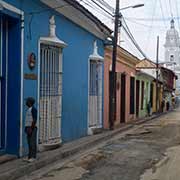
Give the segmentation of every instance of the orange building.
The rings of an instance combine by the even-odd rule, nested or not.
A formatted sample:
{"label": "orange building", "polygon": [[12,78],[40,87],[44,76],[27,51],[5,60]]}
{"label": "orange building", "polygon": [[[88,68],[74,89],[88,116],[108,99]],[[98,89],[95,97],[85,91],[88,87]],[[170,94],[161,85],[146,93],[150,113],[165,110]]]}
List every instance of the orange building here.
{"label": "orange building", "polygon": [[[135,92],[136,94],[135,87],[135,86],[136,64],[140,62],[140,60],[136,57],[124,49],[120,47],[118,47],[117,52],[116,75],[117,73],[116,80],[116,119],[114,123],[115,126],[117,126],[121,123],[124,123],[135,119],[136,118],[135,101],[136,103],[135,96],[136,98]],[[109,93],[110,85],[110,78],[112,66],[112,47],[106,47],[105,52],[104,73],[104,128],[109,128],[109,99],[110,91]]]}

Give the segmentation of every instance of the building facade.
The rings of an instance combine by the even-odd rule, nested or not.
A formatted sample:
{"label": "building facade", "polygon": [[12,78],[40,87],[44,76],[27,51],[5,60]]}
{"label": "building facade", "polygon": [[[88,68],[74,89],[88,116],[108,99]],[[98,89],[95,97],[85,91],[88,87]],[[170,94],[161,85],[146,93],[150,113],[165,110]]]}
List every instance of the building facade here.
{"label": "building facade", "polygon": [[155,113],[160,111],[163,97],[163,88],[162,84],[163,84],[161,79],[160,78],[160,69],[158,69],[158,81],[156,81],[157,77],[156,76],[157,69],[156,64],[152,61],[148,59],[145,59],[140,62],[140,63],[136,65],[137,70],[140,70],[142,75],[143,72],[146,76],[145,76],[149,82],[150,84],[150,94],[149,92],[150,100],[149,102],[151,106],[151,113]]}
{"label": "building facade", "polygon": [[136,76],[136,117],[139,118],[143,118],[149,115],[150,116],[152,112],[152,107],[154,106],[151,106],[153,100],[150,98],[152,98],[151,94],[152,89],[151,88],[153,80],[153,77],[147,74],[142,71],[137,71]]}
{"label": "building facade", "polygon": [[[118,47],[117,53],[116,74],[116,119],[114,123],[116,127],[122,123],[125,123],[136,119],[135,111],[135,82],[136,68],[136,64],[139,63],[139,59],[134,56],[125,50],[125,49]],[[110,85],[112,65],[112,48],[110,47],[106,47],[105,52],[104,73],[104,128],[109,128],[110,108],[109,100],[110,96]]]}
{"label": "building facade", "polygon": [[[77,2],[74,0],[49,1],[45,0],[29,1],[13,0],[0,0],[1,10],[1,33],[0,88],[1,93],[0,112],[0,153],[6,153],[15,154],[21,156],[27,152],[26,136],[24,132],[25,118],[26,109],[25,102],[27,97],[34,97],[36,101],[35,105],[38,109],[38,145],[44,145],[64,142],[79,138],[86,135],[90,132],[92,127],[99,127],[103,126],[103,80],[103,70],[104,40],[110,35],[111,31],[94,16]],[[91,109],[92,103],[95,103],[94,109]]]}

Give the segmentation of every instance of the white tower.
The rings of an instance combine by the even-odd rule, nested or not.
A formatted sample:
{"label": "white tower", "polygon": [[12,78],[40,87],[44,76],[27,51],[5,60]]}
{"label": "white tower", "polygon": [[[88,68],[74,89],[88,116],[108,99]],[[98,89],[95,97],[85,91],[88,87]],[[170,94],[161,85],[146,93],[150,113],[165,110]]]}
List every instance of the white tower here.
{"label": "white tower", "polygon": [[172,18],[171,22],[171,26],[169,30],[167,31],[166,36],[166,41],[164,46],[165,48],[165,61],[166,63],[179,65],[180,63],[180,40],[178,31],[175,28],[174,21]]}
{"label": "white tower", "polygon": [[166,41],[164,46],[165,48],[165,67],[169,68],[169,69],[173,70],[178,77],[178,80],[176,82],[177,94],[180,95],[180,39],[178,31],[175,28],[175,23],[173,19],[171,21],[170,29],[167,31],[166,36]]}

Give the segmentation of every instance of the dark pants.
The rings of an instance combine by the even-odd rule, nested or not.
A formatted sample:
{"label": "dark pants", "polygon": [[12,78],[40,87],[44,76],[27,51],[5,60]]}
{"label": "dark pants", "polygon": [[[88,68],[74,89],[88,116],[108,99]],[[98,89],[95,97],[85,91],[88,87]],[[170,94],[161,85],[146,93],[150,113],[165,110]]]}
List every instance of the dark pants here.
{"label": "dark pants", "polygon": [[28,158],[30,159],[31,158],[36,158],[37,148],[36,140],[37,138],[37,128],[34,128],[32,131],[31,135],[27,133],[27,139],[29,150]]}

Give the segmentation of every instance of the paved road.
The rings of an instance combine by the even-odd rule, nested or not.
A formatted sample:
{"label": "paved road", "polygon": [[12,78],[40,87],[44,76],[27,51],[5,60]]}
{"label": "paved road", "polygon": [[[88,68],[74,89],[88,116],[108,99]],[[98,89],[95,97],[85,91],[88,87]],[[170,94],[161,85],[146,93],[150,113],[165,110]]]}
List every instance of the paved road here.
{"label": "paved road", "polygon": [[120,134],[114,138],[97,146],[82,154],[80,154],[65,162],[60,162],[53,166],[52,165],[36,172],[29,176],[22,179],[57,180],[133,180],[176,180],[180,179],[180,109],[152,121],[146,123],[142,125],[138,125],[130,130]]}

